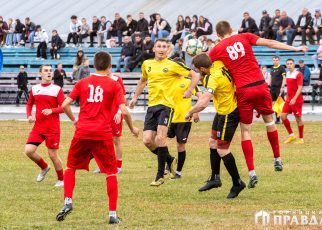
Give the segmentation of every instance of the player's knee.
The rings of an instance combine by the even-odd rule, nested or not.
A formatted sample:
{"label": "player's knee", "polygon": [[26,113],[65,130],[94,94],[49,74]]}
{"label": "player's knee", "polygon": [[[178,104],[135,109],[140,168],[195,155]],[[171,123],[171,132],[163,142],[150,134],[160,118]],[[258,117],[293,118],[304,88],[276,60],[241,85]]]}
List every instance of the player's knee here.
{"label": "player's knee", "polygon": [[119,137],[114,137],[114,141],[113,139],[114,143],[114,145],[117,146],[119,146],[121,142]]}
{"label": "player's knee", "polygon": [[35,149],[27,145],[25,147],[25,152],[24,150],[25,155],[29,157],[33,155],[35,151]]}
{"label": "player's knee", "polygon": [[229,152],[230,154],[230,149],[229,148],[225,149],[218,148],[217,151],[219,156],[222,157],[226,156]]}
{"label": "player's knee", "polygon": [[282,121],[286,120],[287,116],[287,114],[286,113],[282,113],[281,116]]}
{"label": "player's knee", "polygon": [[167,137],[165,137],[161,135],[157,135],[156,138],[156,142],[159,147],[163,147],[166,146]]}
{"label": "player's knee", "polygon": [[217,149],[217,140],[212,138],[209,138],[209,147],[212,149]]}
{"label": "player's knee", "polygon": [[177,150],[178,152],[182,152],[185,151],[185,144],[181,143],[177,143]]}
{"label": "player's knee", "polygon": [[150,138],[143,138],[143,142],[146,147],[148,148],[153,147],[153,140]]}

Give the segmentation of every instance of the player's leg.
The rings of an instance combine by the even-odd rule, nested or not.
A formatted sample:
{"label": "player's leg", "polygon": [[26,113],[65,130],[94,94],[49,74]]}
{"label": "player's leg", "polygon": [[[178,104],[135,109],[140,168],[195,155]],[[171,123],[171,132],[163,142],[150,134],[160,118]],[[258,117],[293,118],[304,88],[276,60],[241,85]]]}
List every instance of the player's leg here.
{"label": "player's leg", "polygon": [[121,143],[121,137],[119,136],[114,136],[114,141],[113,139],[115,148],[117,163],[118,173],[121,173],[122,171],[122,161],[123,149]]}
{"label": "player's leg", "polygon": [[158,147],[156,143],[155,144],[155,139],[157,132],[157,128],[158,122],[157,124],[157,119],[155,116],[156,105],[152,107],[149,107],[146,114],[144,123],[143,136],[143,142],[146,147],[154,154],[157,155],[158,151]]}
{"label": "player's leg", "polygon": [[290,105],[289,106],[289,102],[285,102],[285,103],[282,110],[281,117],[283,124],[287,131],[289,135],[288,139],[283,143],[290,143],[296,140],[296,136],[295,136],[291,126],[291,124],[287,117],[288,115],[288,114],[292,113],[292,109]]}
{"label": "player's leg", "polygon": [[157,133],[156,131],[150,130],[145,130],[143,133],[143,142],[146,147],[154,154],[157,155],[158,151],[158,147],[155,141],[155,140]]}
{"label": "player's leg", "polygon": [[64,179],[63,175],[64,175],[62,163],[60,156],[58,152],[58,149],[48,149],[48,153],[50,158],[52,161],[54,165],[57,176],[57,181],[55,185],[56,187],[60,187],[64,186]]}
{"label": "player's leg", "polygon": [[299,140],[295,143],[300,144],[304,144],[304,124],[302,120],[302,116],[295,116],[298,127],[299,135]]}

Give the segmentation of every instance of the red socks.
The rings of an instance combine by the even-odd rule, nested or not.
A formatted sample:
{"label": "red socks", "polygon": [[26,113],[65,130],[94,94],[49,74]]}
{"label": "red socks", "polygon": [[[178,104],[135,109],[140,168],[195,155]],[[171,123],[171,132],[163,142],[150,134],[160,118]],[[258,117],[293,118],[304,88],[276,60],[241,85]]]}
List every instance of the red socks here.
{"label": "red socks", "polygon": [[35,163],[43,170],[45,169],[49,166],[48,165],[44,160],[45,159],[41,158],[36,162]]}
{"label": "red socks", "polygon": [[300,139],[303,139],[304,133],[304,125],[300,126],[298,126],[299,136]]}
{"label": "red socks", "polygon": [[67,198],[72,198],[73,195],[73,191],[75,186],[75,170],[69,168],[65,170],[64,177],[64,198],[69,197]]}
{"label": "red socks", "polygon": [[254,163],[253,154],[254,156],[253,148],[251,140],[245,140],[241,142],[242,148],[246,162],[248,169],[248,171],[254,170]]}
{"label": "red socks", "polygon": [[118,188],[117,177],[115,176],[110,176],[106,177],[106,183],[107,193],[109,200],[109,211],[116,211],[117,206],[118,192]]}
{"label": "red socks", "polygon": [[271,145],[273,151],[274,157],[275,158],[281,157],[280,156],[280,149],[279,145],[278,134],[277,130],[276,130],[272,132],[267,132],[267,136]]}
{"label": "red socks", "polygon": [[117,168],[122,168],[122,159],[117,159]]}
{"label": "red socks", "polygon": [[63,174],[63,169],[59,170],[56,170],[56,172],[58,180],[63,181],[64,177]]}
{"label": "red socks", "polygon": [[285,127],[287,130],[288,134],[292,134],[293,132],[293,131],[291,127],[290,121],[286,118],[287,119],[283,120],[283,123]]}

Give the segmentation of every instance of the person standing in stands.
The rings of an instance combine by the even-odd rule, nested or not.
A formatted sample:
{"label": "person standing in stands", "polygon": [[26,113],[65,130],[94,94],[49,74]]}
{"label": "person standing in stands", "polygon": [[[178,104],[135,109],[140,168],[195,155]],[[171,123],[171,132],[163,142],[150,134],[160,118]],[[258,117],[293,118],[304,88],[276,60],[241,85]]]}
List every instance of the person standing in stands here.
{"label": "person standing in stands", "polygon": [[20,71],[17,77],[17,84],[18,88],[16,100],[16,106],[19,106],[20,101],[22,94],[24,92],[25,100],[28,101],[29,96],[27,84],[28,84],[28,77],[27,72],[25,72],[24,66],[20,66]]}

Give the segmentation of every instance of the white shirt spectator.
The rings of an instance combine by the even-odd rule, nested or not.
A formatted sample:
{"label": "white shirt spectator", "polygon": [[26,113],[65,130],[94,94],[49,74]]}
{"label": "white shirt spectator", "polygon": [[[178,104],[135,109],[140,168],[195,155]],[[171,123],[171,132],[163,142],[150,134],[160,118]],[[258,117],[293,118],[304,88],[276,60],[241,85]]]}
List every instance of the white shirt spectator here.
{"label": "white shirt spectator", "polygon": [[79,31],[81,25],[77,20],[76,24],[75,24],[71,22],[70,25],[70,31],[71,33],[75,33]]}
{"label": "white shirt spectator", "polygon": [[44,42],[48,43],[49,39],[47,32],[46,33],[45,29],[42,29],[42,31],[38,32],[35,33],[35,35],[38,39],[40,42]]}

